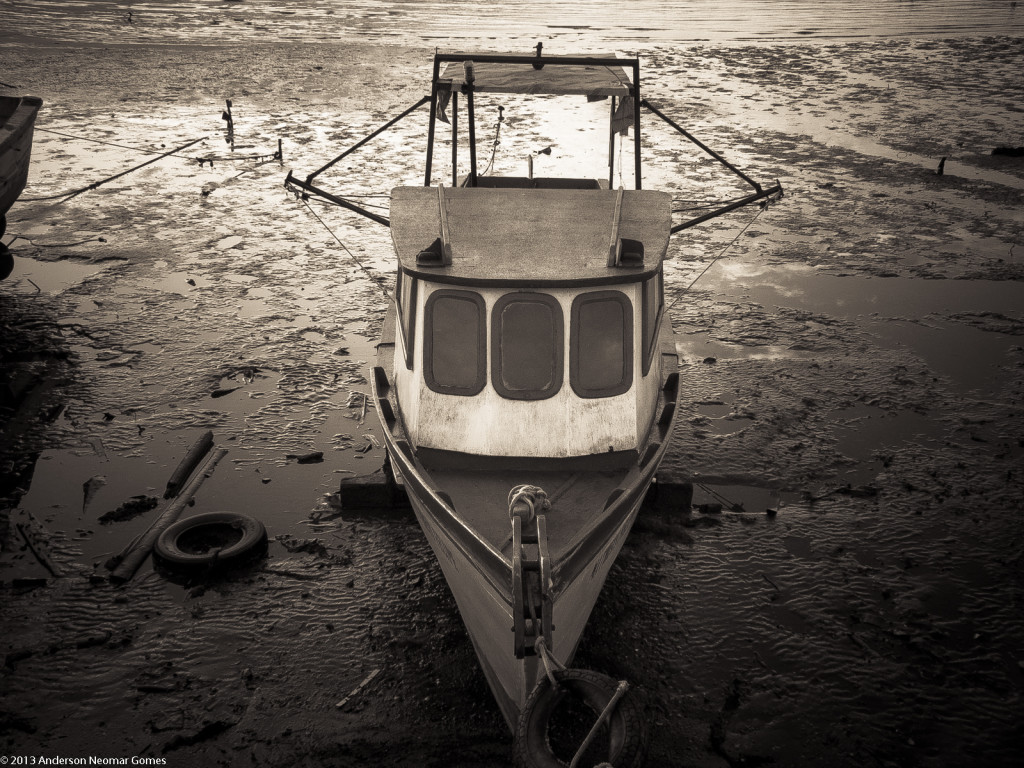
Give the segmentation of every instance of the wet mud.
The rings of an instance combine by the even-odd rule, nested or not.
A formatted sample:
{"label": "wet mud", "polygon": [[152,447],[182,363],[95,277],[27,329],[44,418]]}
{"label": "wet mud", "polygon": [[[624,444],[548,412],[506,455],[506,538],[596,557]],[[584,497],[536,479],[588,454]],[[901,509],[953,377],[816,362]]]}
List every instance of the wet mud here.
{"label": "wet mud", "polygon": [[[2,675],[0,741],[6,754],[164,757],[169,765],[508,765],[510,736],[491,698],[441,573],[411,515],[338,508],[340,479],[376,470],[383,461],[366,376],[392,270],[388,232],[374,223],[294,197],[282,185],[287,169],[306,174],[424,95],[431,50],[401,41],[337,46],[253,42],[235,47],[7,44],[0,53],[5,78],[44,98],[29,187],[7,218],[16,271],[1,286],[4,372]],[[646,45],[647,97],[759,180],[781,179],[787,196],[763,212],[751,208],[687,231],[672,244],[666,269],[669,312],[679,328],[684,411],[664,477],[695,480],[694,508],[645,510],[616,564],[579,648],[577,664],[629,679],[644,691],[652,730],[649,766],[1010,766],[1020,758],[1024,655],[1021,595],[1024,336],[1024,163],[990,150],[1020,144],[1016,38],[965,37],[762,45]],[[259,516],[271,534],[267,558],[218,579],[176,584],[146,566],[123,587],[109,584],[103,562],[144,531],[156,514],[144,508],[206,429],[229,451],[185,514],[225,509]],[[674,188],[680,209],[744,194],[743,186],[651,118],[644,141],[652,164],[645,186]],[[423,115],[324,177],[334,188],[368,196],[420,181]],[[526,153],[553,146],[550,161],[572,159],[578,140],[556,125],[535,129],[544,108],[511,104],[494,166],[519,169]],[[199,137],[199,144],[66,201],[41,199],[80,188],[154,158]],[[232,99],[233,146],[221,114]]]}

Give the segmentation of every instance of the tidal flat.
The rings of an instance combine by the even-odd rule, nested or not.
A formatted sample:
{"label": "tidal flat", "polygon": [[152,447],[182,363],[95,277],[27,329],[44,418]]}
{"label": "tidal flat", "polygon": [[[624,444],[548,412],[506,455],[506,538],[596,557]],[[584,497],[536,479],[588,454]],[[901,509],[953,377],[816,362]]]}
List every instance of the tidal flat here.
{"label": "tidal flat", "polygon": [[[29,185],[7,218],[15,271],[1,284],[3,379],[18,405],[4,413],[3,472],[0,734],[5,755],[166,757],[168,765],[339,766],[507,766],[510,740],[440,571],[411,514],[345,511],[334,497],[341,479],[376,470],[383,460],[366,378],[394,269],[388,231],[369,221],[298,199],[282,186],[287,169],[308,173],[413,103],[428,90],[433,44],[243,40],[233,44],[5,40],[0,52],[1,79],[43,99]],[[683,418],[664,472],[695,483],[694,509],[641,514],[590,621],[575,662],[637,684],[646,695],[652,739],[648,766],[1014,766],[1024,745],[1023,483],[1024,429],[1024,161],[991,150],[1022,145],[1018,37],[995,34],[744,43],[651,41],[640,48],[648,98],[757,179],[781,181],[787,194],[773,206],[727,215],[672,241],[666,266],[667,300],[680,337]],[[178,586],[146,566],[125,586],[108,584],[102,562],[147,528],[147,515],[102,525],[98,519],[136,495],[158,496],[181,456],[205,429],[230,453],[197,495],[192,512],[232,509],[262,518],[271,536],[267,560],[213,583]],[[672,189],[680,209],[737,196],[734,179],[651,118],[643,138],[650,169],[644,186]],[[392,186],[421,183],[423,115],[336,168],[329,183],[385,209]],[[509,103],[494,168],[519,169],[526,151],[554,148],[542,161],[574,160],[581,141],[541,103]],[[198,139],[196,145],[64,201],[64,195]],[[492,138],[497,103],[481,105],[482,142]],[[380,673],[341,710],[335,706],[375,670]],[[30,528],[53,570],[24,546]],[[233,137],[221,116],[231,99]],[[295,461],[321,451],[323,462]]]}

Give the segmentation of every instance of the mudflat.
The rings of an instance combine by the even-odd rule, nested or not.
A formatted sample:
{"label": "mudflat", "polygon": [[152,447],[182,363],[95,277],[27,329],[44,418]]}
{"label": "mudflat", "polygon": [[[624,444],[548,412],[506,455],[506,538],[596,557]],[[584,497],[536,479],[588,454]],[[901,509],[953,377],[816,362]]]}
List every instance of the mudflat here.
{"label": "mudflat", "polygon": [[[1,285],[3,374],[18,408],[4,412],[3,645],[0,735],[5,755],[164,758],[168,765],[506,765],[511,741],[481,674],[442,575],[411,516],[345,511],[332,496],[341,478],[376,470],[383,458],[365,402],[367,367],[393,269],[389,233],[371,222],[298,200],[282,187],[286,170],[311,171],[425,94],[431,49],[382,44],[21,45],[0,49],[2,79],[44,99],[26,194],[7,216],[16,271]],[[578,650],[577,664],[627,679],[646,691],[652,738],[648,765],[1009,766],[1020,758],[1024,657],[1021,597],[1024,334],[1024,165],[992,149],[1020,145],[1019,37],[755,44],[654,44],[642,51],[648,98],[757,179],[781,179],[787,194],[778,204],[717,220],[674,241],[666,271],[669,310],[681,329],[683,420],[667,463],[670,477],[697,481],[693,510],[645,511],[616,564]],[[174,584],[146,566],[125,586],[110,585],[101,564],[149,525],[151,512],[101,526],[99,518],[137,496],[156,496],[195,438],[209,428],[229,454],[196,497],[194,512],[233,508],[261,518],[271,534],[267,559],[212,583]],[[420,178],[423,118],[404,124],[335,171],[330,183],[386,208],[389,188]],[[669,188],[691,210],[744,192],[695,149],[648,119],[649,188]],[[520,168],[522,147],[571,158],[580,142],[555,125],[538,129],[546,104],[509,104],[495,167]],[[65,200],[73,192],[198,139],[198,144]],[[221,115],[232,100],[233,144]]]}

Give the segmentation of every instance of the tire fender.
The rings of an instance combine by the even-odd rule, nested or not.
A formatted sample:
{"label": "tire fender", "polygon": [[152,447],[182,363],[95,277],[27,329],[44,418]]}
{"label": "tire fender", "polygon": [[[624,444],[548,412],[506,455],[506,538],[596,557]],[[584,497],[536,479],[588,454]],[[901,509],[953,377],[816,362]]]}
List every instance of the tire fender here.
{"label": "tire fender", "polygon": [[[552,672],[559,686],[555,689],[546,675],[542,677],[528,698],[518,720],[513,753],[516,768],[565,768],[565,764],[551,752],[548,736],[549,721],[561,702],[569,695],[580,699],[594,712],[595,721],[616,692],[619,682],[607,676],[590,670],[566,669]],[[615,768],[638,768],[645,760],[647,748],[647,734],[642,703],[632,689],[619,699],[606,724],[609,733],[609,753],[605,761]]]}

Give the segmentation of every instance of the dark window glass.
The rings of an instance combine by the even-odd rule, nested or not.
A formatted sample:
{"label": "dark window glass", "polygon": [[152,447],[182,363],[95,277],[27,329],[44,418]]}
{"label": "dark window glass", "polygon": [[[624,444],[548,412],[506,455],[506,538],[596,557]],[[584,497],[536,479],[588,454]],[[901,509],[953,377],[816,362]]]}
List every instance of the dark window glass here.
{"label": "dark window glass", "polygon": [[405,354],[406,367],[411,369],[413,360],[415,321],[416,279],[399,270],[398,277],[398,303],[400,324]]}
{"label": "dark window glass", "polygon": [[657,344],[658,322],[663,303],[662,276],[660,272],[646,281],[643,286],[643,319],[644,363],[643,368],[644,376],[648,373]]}
{"label": "dark window glass", "polygon": [[492,315],[492,383],[498,393],[504,397],[515,399],[542,399],[552,396],[560,389],[563,378],[563,314],[557,300],[546,294],[516,293],[501,297],[495,304]]}
{"label": "dark window glass", "polygon": [[485,378],[485,324],[483,299],[473,291],[440,290],[431,294],[427,301],[424,347],[424,377],[431,390],[447,394],[474,395],[483,389]]}
{"label": "dark window glass", "polygon": [[571,351],[571,386],[579,397],[607,397],[627,392],[632,385],[632,333],[633,323],[631,302],[625,294],[615,291],[598,291],[577,296],[573,303],[570,347]]}

